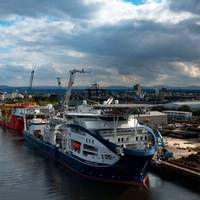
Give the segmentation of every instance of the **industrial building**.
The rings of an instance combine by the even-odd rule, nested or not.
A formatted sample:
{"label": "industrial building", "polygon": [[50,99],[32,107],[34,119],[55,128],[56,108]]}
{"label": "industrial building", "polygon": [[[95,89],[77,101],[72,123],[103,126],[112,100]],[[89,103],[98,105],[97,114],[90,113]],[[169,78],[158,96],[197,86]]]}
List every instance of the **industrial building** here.
{"label": "industrial building", "polygon": [[167,125],[168,123],[168,118],[166,113],[164,113],[156,111],[151,111],[144,114],[141,114],[136,117],[140,123],[142,123],[146,124],[150,126],[157,127],[163,127]]}
{"label": "industrial building", "polygon": [[168,121],[188,121],[192,119],[192,112],[175,111],[174,111],[162,111],[167,114],[168,118]]}

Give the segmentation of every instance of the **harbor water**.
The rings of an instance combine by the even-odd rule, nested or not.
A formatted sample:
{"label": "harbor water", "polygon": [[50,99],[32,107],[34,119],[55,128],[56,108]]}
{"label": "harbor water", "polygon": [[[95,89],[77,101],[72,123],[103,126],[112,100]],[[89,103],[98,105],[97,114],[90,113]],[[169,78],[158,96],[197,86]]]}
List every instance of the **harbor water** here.
{"label": "harbor water", "polygon": [[27,146],[21,135],[11,130],[0,128],[0,200],[44,200],[42,199],[51,200],[92,200],[96,199],[102,200],[106,199],[127,200],[131,199],[148,200],[167,200],[171,199],[184,200],[200,200],[200,187],[191,183],[185,183],[177,178],[163,175],[156,175],[151,173],[149,174],[150,184],[150,189],[137,189],[131,186],[127,186],[97,182],[82,178],[76,175],[58,163],[42,155],[38,151]]}

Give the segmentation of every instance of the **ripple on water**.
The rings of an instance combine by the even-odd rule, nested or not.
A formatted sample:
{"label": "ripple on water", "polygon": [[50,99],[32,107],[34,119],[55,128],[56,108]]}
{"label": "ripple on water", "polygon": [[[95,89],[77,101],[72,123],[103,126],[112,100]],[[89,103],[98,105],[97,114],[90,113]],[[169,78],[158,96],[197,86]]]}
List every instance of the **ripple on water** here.
{"label": "ripple on water", "polygon": [[192,200],[199,200],[200,198],[199,193],[188,189],[180,184],[176,184],[171,181],[152,174],[149,175],[151,188],[148,190],[140,189],[119,185],[91,181],[87,179],[83,179],[75,175],[59,164],[49,159],[44,157],[38,152],[28,147],[21,136],[14,132],[6,130],[6,132],[0,129],[0,200],[14,200],[18,199],[23,200],[66,200],[64,199],[73,200],[105,200],[103,199],[128,200],[136,199],[143,200],[167,200],[171,199]]}

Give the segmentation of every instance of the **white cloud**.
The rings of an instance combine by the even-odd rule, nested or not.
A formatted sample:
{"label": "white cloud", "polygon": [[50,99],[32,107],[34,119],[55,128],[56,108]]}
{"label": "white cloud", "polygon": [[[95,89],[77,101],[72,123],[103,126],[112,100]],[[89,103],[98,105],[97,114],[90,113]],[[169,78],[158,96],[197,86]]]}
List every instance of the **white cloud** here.
{"label": "white cloud", "polygon": [[36,18],[24,17],[20,19],[19,20],[17,16],[16,18],[16,23],[11,26],[0,26],[0,32],[2,37],[2,35],[6,38],[5,36],[20,39],[25,41],[32,42],[37,41],[42,39],[46,39],[53,34],[55,30],[63,32],[66,34],[72,34],[73,31],[76,25],[71,22],[66,20],[52,20],[47,17]]}
{"label": "white cloud", "polygon": [[[37,81],[37,85],[47,83],[51,84],[55,82],[54,77],[62,74],[73,68],[92,68],[96,73],[91,77],[104,85],[117,84],[129,85],[138,82],[149,85],[166,83],[175,84],[180,84],[183,79],[192,82],[198,83],[200,68],[198,64],[200,60],[199,24],[200,18],[197,12],[192,12],[192,10],[182,9],[178,11],[171,9],[167,0],[149,0],[140,5],[134,5],[130,1],[114,0],[75,0],[71,1],[61,0],[58,2],[50,4],[45,0],[40,3],[36,4],[34,0],[23,0],[18,4],[11,3],[16,1],[12,0],[5,3],[6,7],[0,6],[1,17],[0,26],[0,70],[4,70],[8,75],[7,80],[11,74],[6,71],[16,67],[30,70],[33,66],[40,70],[38,73],[42,73],[42,70],[51,68],[47,74],[39,77]],[[88,84],[92,82],[85,77],[80,79],[80,83]],[[8,25],[1,25],[3,19],[12,22]],[[48,81],[42,78],[47,75]]]}
{"label": "white cloud", "polygon": [[200,66],[196,64],[192,63],[176,62],[175,64],[180,71],[180,73],[184,73],[183,74],[191,77],[192,78],[200,78]]}
{"label": "white cloud", "polygon": [[141,20],[152,20],[156,22],[163,23],[170,23],[175,24],[195,16],[192,13],[184,11],[180,13],[172,12],[174,11],[169,10],[168,5],[166,0],[156,1],[154,0],[148,1],[144,4],[139,5],[135,5],[130,2],[126,2],[121,0],[96,0],[94,1],[88,0],[83,1],[88,4],[100,4],[100,8],[96,13],[95,17],[91,20],[92,24],[97,26],[107,24],[114,24],[127,20],[136,20],[134,21]]}
{"label": "white cloud", "polygon": [[66,55],[77,58],[83,58],[87,56],[87,54],[77,51],[70,50],[66,50]]}

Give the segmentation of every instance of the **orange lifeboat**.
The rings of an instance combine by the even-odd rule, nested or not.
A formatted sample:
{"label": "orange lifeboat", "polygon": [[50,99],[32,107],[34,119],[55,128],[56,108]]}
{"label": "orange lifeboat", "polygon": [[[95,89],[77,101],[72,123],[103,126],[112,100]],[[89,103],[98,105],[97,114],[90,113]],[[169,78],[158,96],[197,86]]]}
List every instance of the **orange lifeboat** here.
{"label": "orange lifeboat", "polygon": [[81,143],[77,141],[73,140],[71,142],[71,146],[73,150],[78,151],[80,151]]}

